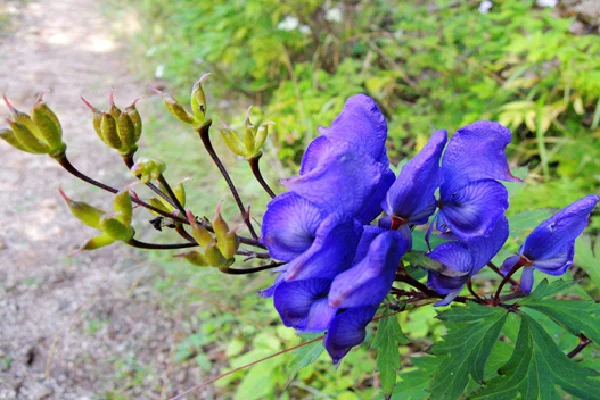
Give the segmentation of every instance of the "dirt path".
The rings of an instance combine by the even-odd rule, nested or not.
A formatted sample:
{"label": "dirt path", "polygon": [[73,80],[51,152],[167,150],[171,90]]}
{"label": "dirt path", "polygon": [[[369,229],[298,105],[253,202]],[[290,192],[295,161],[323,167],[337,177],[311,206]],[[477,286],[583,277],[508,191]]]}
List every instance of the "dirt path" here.
{"label": "dirt path", "polygon": [[[177,325],[182,316],[165,311],[150,281],[145,276],[145,264],[123,246],[114,245],[96,252],[71,257],[67,255],[76,244],[94,233],[83,226],[69,214],[57,191],[59,184],[74,198],[89,200],[98,205],[107,204],[110,199],[64,173],[52,159],[17,152],[5,143],[0,142],[0,399],[168,398],[202,379],[198,370],[171,365],[175,339],[183,330]],[[145,92],[142,85],[137,83],[124,64],[123,50],[110,34],[113,30],[110,22],[103,18],[99,8],[102,2],[90,0],[49,0],[9,4],[7,10],[12,13],[16,26],[15,32],[0,41],[0,92],[6,92],[19,109],[28,110],[40,90],[52,90],[46,97],[61,119],[71,160],[82,171],[118,186],[131,181],[118,156],[103,147],[91,129],[90,116],[79,100],[82,94],[95,104],[105,105],[108,90],[114,86],[117,102],[123,105]],[[8,115],[3,103],[0,107],[0,118]]]}

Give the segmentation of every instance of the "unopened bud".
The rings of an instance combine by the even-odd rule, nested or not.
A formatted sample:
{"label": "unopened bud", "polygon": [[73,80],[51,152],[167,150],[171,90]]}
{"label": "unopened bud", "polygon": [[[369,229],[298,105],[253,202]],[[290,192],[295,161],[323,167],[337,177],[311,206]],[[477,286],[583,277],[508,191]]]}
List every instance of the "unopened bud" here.
{"label": "unopened bud", "polygon": [[126,113],[121,113],[117,120],[117,126],[118,134],[122,144],[121,151],[128,154],[131,154],[137,150],[136,140],[135,135],[135,130],[133,122],[130,116]]}
{"label": "unopened bud", "polygon": [[118,134],[116,122],[115,118],[111,114],[103,112],[101,117],[100,128],[101,136],[104,142],[112,148],[117,150],[121,148],[122,144]]}
{"label": "unopened bud", "polygon": [[244,144],[237,133],[228,127],[217,128],[219,132],[220,132],[225,143],[230,150],[237,155],[244,157],[246,156],[246,152]]}
{"label": "unopened bud", "polygon": [[196,120],[193,115],[189,112],[177,102],[175,98],[169,94],[152,87],[150,89],[159,94],[163,96],[163,101],[168,111],[174,116],[181,121],[187,124],[196,125]]}
{"label": "unopened bud", "polygon": [[202,249],[206,248],[209,245],[215,245],[215,240],[205,227],[197,222],[196,218],[193,215],[189,209],[186,214],[191,227],[191,234]]}
{"label": "unopened bud", "polygon": [[113,203],[115,212],[117,212],[116,217],[120,222],[127,226],[131,225],[132,219],[132,213],[133,207],[131,197],[129,191],[125,190],[116,194]]}
{"label": "unopened bud", "polygon": [[11,120],[7,120],[7,122],[15,136],[16,140],[24,147],[29,151],[33,153],[44,154],[49,152],[49,148],[46,144],[41,142],[29,128],[25,125],[16,122]]}
{"label": "unopened bud", "polygon": [[104,142],[104,139],[101,132],[101,127],[102,111],[99,110],[94,107],[87,101],[82,97],[81,98],[81,99],[84,103],[92,112],[92,121],[94,130],[101,140]]}
{"label": "unopened bud", "polygon": [[106,215],[100,218],[100,229],[111,237],[115,240],[124,241],[128,241],[132,239],[134,235],[134,231],[133,227],[126,225],[121,222],[114,216],[108,216]]}
{"label": "unopened bud", "polygon": [[138,177],[142,183],[147,183],[153,180],[157,180],[160,175],[164,173],[166,166],[165,162],[161,160],[150,158],[144,157],[139,159],[131,168],[132,173]]}
{"label": "unopened bud", "polygon": [[[151,198],[150,200],[149,198],[149,204],[154,207],[159,209],[167,213],[169,213],[173,211],[173,210],[172,206],[168,205],[168,206],[162,201],[159,199],[155,198]],[[154,211],[150,210],[151,213],[158,216],[162,214],[160,214]]]}
{"label": "unopened bud", "polygon": [[114,94],[112,90],[109,94],[109,108],[108,113],[116,120],[118,119],[122,112],[118,107],[116,107],[114,100]]}
{"label": "unopened bud", "polygon": [[84,202],[75,201],[67,197],[66,193],[61,189],[59,189],[60,194],[66,202],[72,214],[77,218],[84,224],[93,228],[101,230],[100,220],[105,214],[105,212]]}
{"label": "unopened bud", "polygon": [[205,258],[203,254],[197,251],[189,251],[191,252],[182,253],[174,256],[180,258],[184,258],[194,266],[203,267],[209,266],[209,264]]}
{"label": "unopened bud", "polygon": [[95,250],[106,246],[115,242],[115,240],[111,236],[106,233],[102,234],[94,237],[83,244],[79,247],[79,251],[84,251]]}
{"label": "unopened bud", "polygon": [[236,230],[231,231],[228,225],[222,217],[221,214],[221,203],[218,203],[213,221],[213,227],[215,234],[217,246],[222,254],[226,259],[232,258],[236,253],[239,247],[239,239],[236,233]]}
{"label": "unopened bud", "polygon": [[134,131],[135,143],[139,142],[142,132],[142,122],[140,114],[135,105],[139,98],[133,101],[131,105],[124,109],[123,113],[128,115],[131,119],[134,127]]}
{"label": "unopened bud", "polygon": [[202,87],[202,83],[210,74],[209,72],[201,77],[194,85],[191,92],[190,100],[190,104],[193,112],[197,120],[197,123],[200,124],[205,121],[207,109],[206,99],[204,91]]}
{"label": "unopened bud", "polygon": [[218,268],[226,266],[229,264],[229,260],[224,257],[221,252],[215,244],[209,244],[204,251],[204,258],[209,265]]}
{"label": "unopened bud", "polygon": [[43,100],[41,94],[39,99],[35,104],[32,110],[32,119],[42,137],[48,145],[51,153],[53,153],[66,147],[62,140],[62,128],[56,115],[47,105]]}
{"label": "unopened bud", "polygon": [[181,205],[184,206],[186,205],[186,192],[183,183],[184,182],[180,182],[173,187],[173,192],[175,196]]}

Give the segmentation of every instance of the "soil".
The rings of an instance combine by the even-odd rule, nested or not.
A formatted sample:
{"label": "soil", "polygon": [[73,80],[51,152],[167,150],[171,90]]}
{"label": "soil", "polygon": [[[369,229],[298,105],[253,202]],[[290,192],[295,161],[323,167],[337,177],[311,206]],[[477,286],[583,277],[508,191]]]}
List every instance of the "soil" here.
{"label": "soil", "polygon": [[[0,140],[0,399],[73,399],[126,398],[167,399],[207,378],[194,364],[172,363],[177,338],[190,334],[184,323],[184,308],[166,309],[160,293],[155,289],[145,260],[124,246],[115,244],[98,251],[69,256],[74,247],[96,233],[70,215],[57,190],[60,185],[73,198],[89,201],[98,206],[109,204],[111,198],[68,175],[49,157],[22,153]],[[114,23],[102,14],[103,2],[90,0],[54,0],[0,3],[0,12],[9,13],[12,30],[0,37],[0,92],[6,93],[18,109],[29,110],[39,91],[50,90],[44,97],[60,117],[70,160],[78,169],[120,188],[133,181],[116,153],[103,147],[91,128],[91,115],[78,98],[83,95],[93,103],[105,108],[109,89],[114,88],[117,102],[124,106],[146,91],[127,68],[125,50],[114,35]],[[208,389],[186,398],[213,398]],[[2,120],[9,114],[3,103],[0,108]]]}

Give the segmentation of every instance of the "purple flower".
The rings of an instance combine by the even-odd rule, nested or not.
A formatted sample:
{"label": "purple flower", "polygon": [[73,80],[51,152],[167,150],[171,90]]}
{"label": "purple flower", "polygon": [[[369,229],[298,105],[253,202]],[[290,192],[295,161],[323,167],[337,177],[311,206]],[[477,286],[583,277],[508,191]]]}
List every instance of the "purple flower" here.
{"label": "purple flower", "polygon": [[387,193],[386,197],[382,204],[383,209],[391,219],[391,224],[392,229],[407,225],[418,225],[427,223],[428,219],[436,210],[435,192],[441,183],[440,159],[446,142],[447,135],[445,131],[439,131],[434,133],[423,149],[403,167],[399,175]]}
{"label": "purple flower", "polygon": [[574,256],[574,246],[576,238],[582,233],[586,226],[591,212],[600,200],[600,195],[590,195],[576,201],[562,209],[536,227],[532,233],[528,236],[519,251],[519,255],[507,258],[503,263],[502,270],[506,275],[514,267],[524,267],[521,277],[520,287],[522,292],[530,293],[533,285],[533,270],[536,269],[548,275],[563,275],[572,264]]}
{"label": "purple flower", "polygon": [[437,303],[436,306],[444,306],[449,304],[460,292],[467,280],[481,270],[500,250],[508,238],[509,232],[508,220],[503,215],[490,232],[485,236],[479,237],[469,242],[454,241],[440,244],[427,256],[443,264],[444,269],[440,271],[428,271],[428,285],[438,292],[447,295],[444,299]]}
{"label": "purple flower", "polygon": [[387,129],[385,120],[374,101],[365,95],[356,95],[347,100],[343,110],[330,127],[321,129],[322,134],[311,143],[304,154],[299,175],[281,181],[291,191],[308,200],[328,213],[340,212],[354,217],[367,224],[381,212],[380,204],[394,179],[394,175],[390,168],[385,148]]}
{"label": "purple flower", "polygon": [[451,233],[466,241],[489,233],[508,207],[508,194],[506,188],[496,180],[519,181],[519,179],[511,175],[504,150],[511,140],[510,130],[498,123],[486,121],[477,121],[458,130],[448,144],[442,160],[442,168],[443,182],[440,187],[439,209],[436,226],[439,231]]}

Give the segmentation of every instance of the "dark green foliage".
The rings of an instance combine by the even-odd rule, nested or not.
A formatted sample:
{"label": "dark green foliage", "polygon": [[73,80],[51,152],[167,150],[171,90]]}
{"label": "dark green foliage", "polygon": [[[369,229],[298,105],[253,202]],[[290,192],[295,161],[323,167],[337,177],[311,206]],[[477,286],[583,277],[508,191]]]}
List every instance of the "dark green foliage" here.
{"label": "dark green foliage", "polygon": [[445,322],[448,329],[443,341],[435,344],[431,352],[436,356],[442,358],[440,365],[434,371],[429,389],[431,393],[431,399],[456,399],[461,395],[469,382],[469,375],[479,382],[484,381],[484,369],[488,358],[506,320],[508,313],[506,309],[485,307],[469,302],[466,307],[453,307],[437,316]]}
{"label": "dark green foliage", "polygon": [[557,385],[563,390],[581,399],[596,399],[600,389],[600,380],[597,379],[598,373],[579,365],[568,358],[556,345],[552,339],[539,324],[527,315],[521,315],[521,324],[515,349],[511,358],[499,371],[500,375],[490,380],[483,389],[468,398],[473,399],[513,399],[520,395],[522,399],[533,400],[550,400],[563,398],[557,389]]}
{"label": "dark green foliage", "polygon": [[377,355],[376,362],[381,382],[381,386],[385,393],[392,393],[396,380],[397,371],[400,367],[400,357],[398,349],[398,344],[408,344],[409,340],[404,334],[395,315],[380,319],[375,338],[371,347],[377,350]]}

